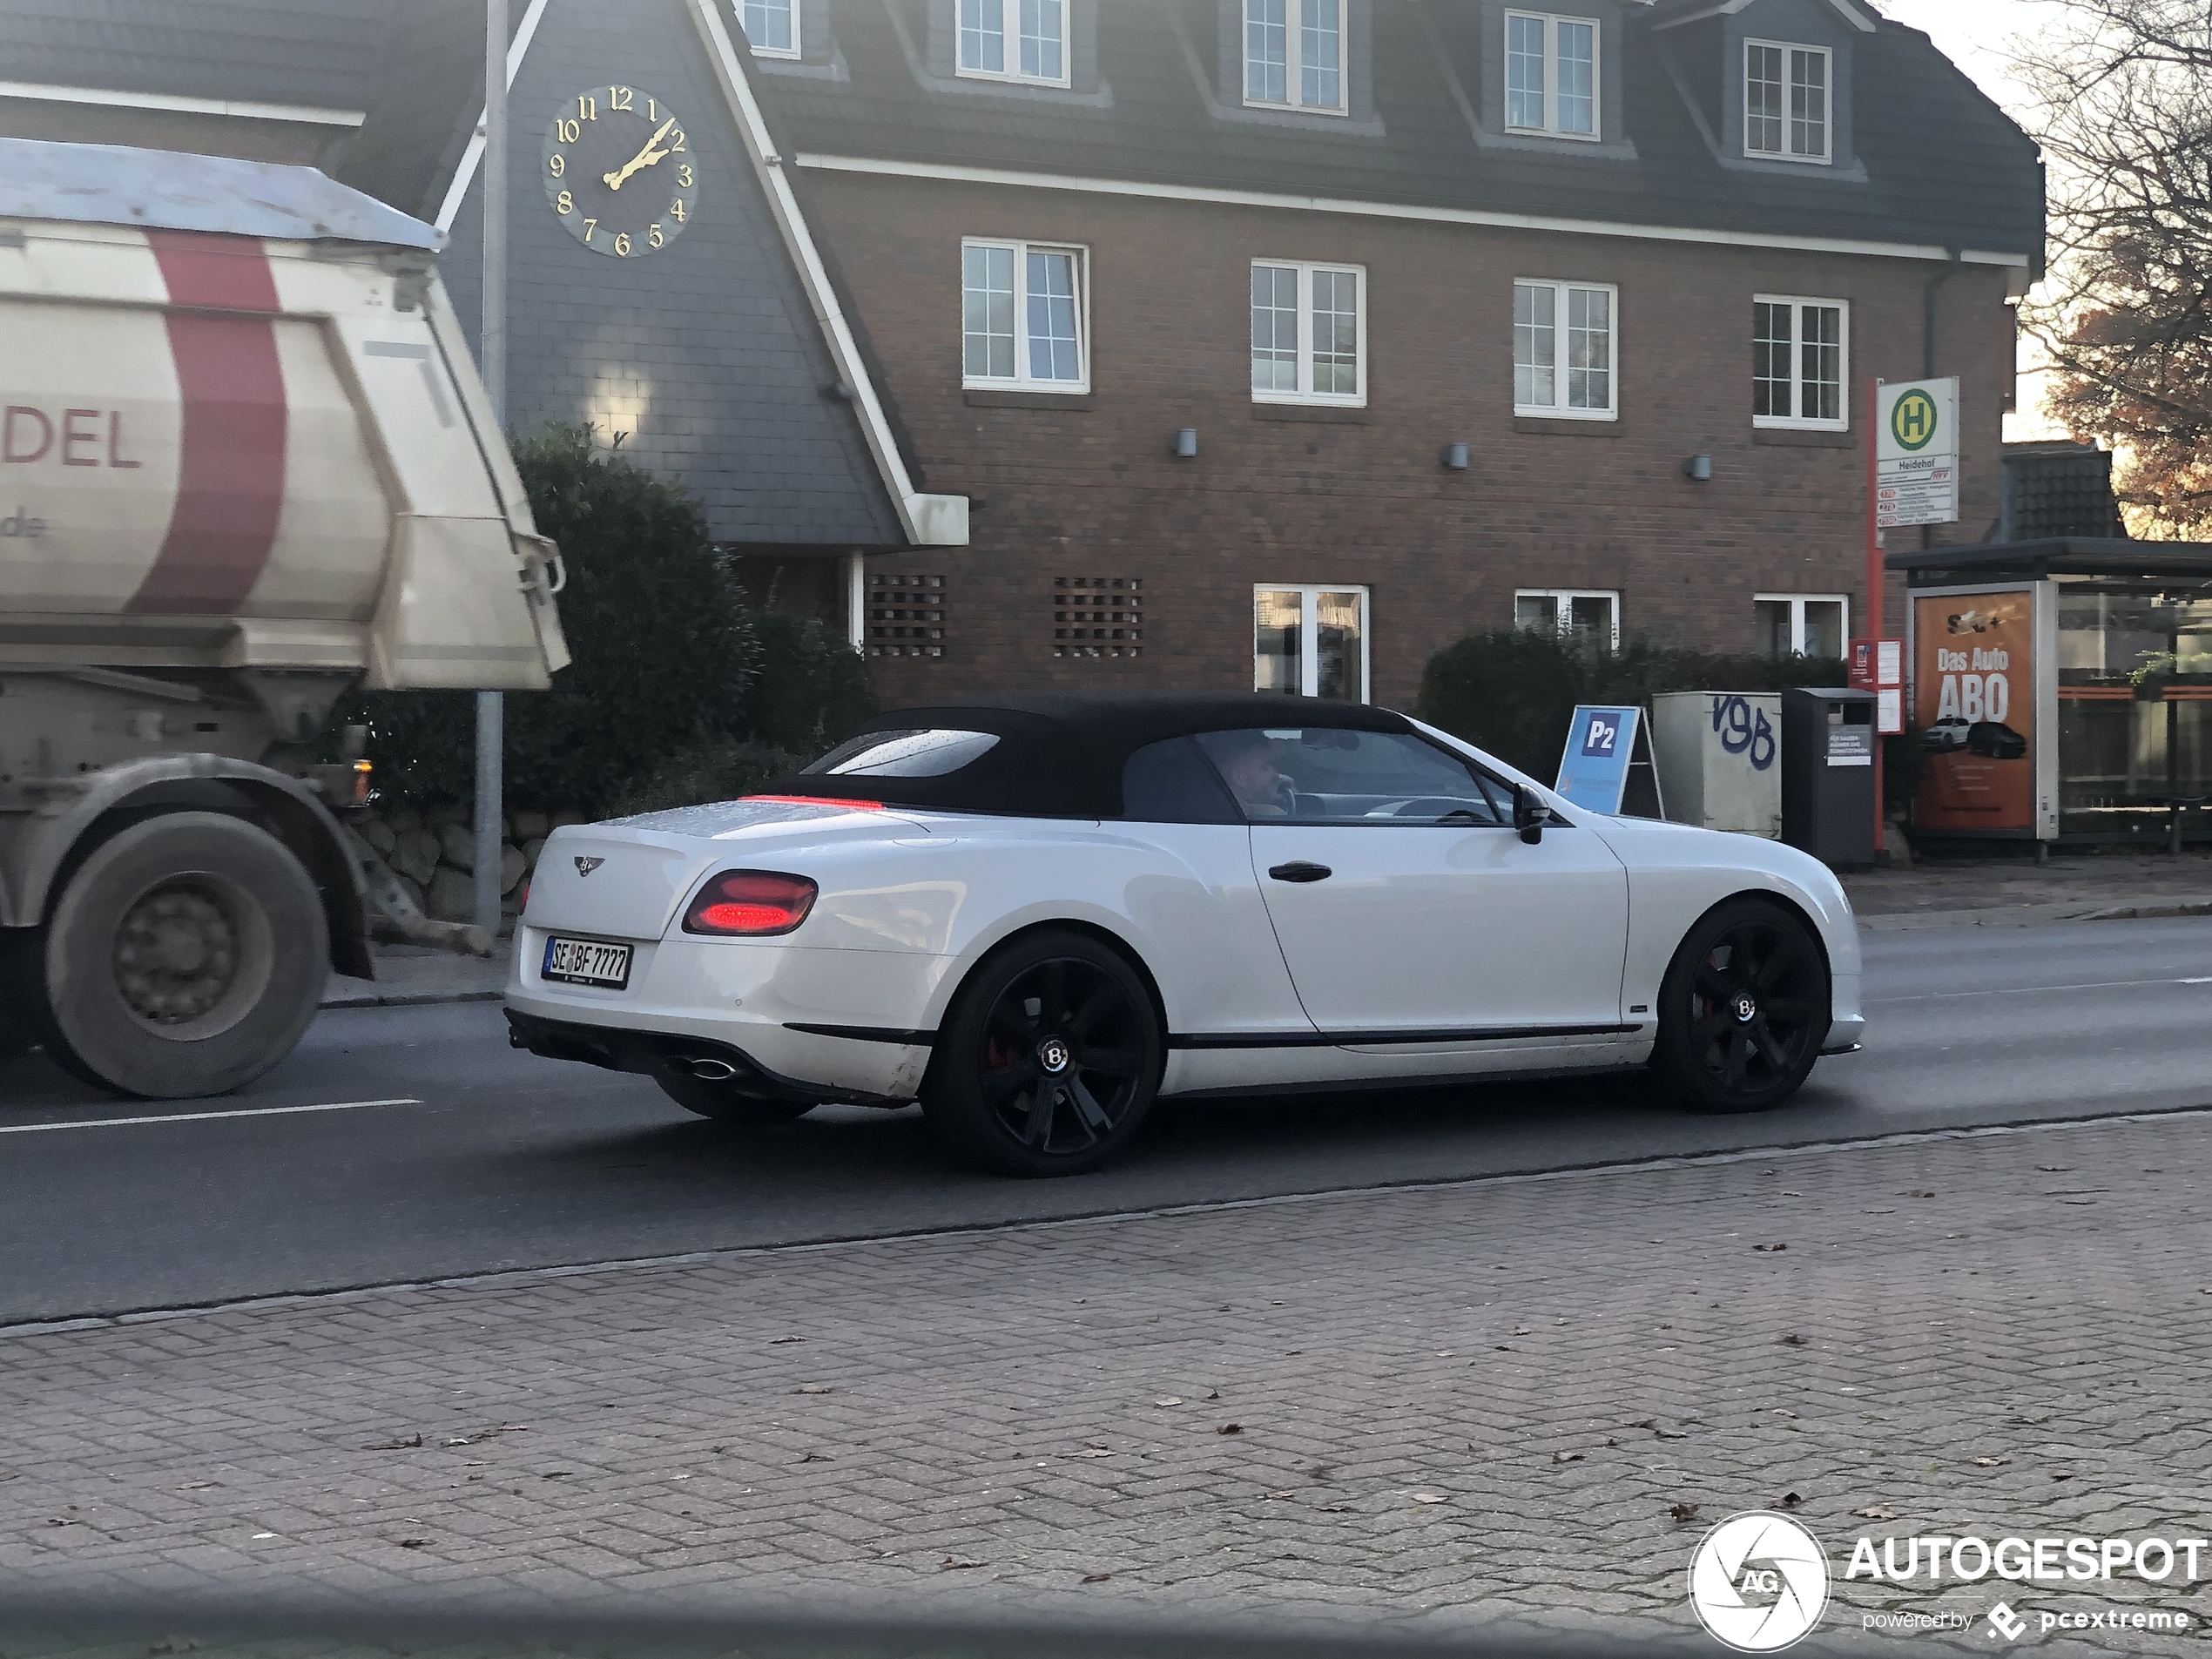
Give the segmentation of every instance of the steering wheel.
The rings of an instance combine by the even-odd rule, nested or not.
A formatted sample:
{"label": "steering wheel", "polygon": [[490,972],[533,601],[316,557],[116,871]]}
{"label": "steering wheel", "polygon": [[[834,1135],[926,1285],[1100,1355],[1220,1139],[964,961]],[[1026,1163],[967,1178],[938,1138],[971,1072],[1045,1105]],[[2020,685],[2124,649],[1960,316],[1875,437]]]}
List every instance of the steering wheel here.
{"label": "steering wheel", "polygon": [[1494,815],[1480,810],[1464,799],[1445,797],[1424,797],[1412,799],[1376,809],[1369,813],[1368,817],[1430,818],[1440,824],[1457,819],[1485,826],[1494,826],[1497,821]]}

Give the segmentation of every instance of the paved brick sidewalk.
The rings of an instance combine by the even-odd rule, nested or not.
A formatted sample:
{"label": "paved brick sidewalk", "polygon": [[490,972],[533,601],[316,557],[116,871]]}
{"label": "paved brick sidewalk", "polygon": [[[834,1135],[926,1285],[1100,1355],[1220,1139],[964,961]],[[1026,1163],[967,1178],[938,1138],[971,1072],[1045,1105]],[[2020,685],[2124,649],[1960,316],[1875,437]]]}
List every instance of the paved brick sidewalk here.
{"label": "paved brick sidewalk", "polygon": [[[2212,1114],[1565,1176],[1517,1179],[317,1298],[141,1322],[0,1334],[0,1583],[385,1588],[471,1585],[502,1593],[739,1598],[873,1594],[905,1605],[1303,1612],[1450,1629],[1518,1615],[1679,1630],[1689,1548],[1710,1520],[1791,1500],[1841,1563],[1858,1533],[2202,1536],[2212,1531]],[[1829,1630],[1855,1629],[1865,1608],[1939,1605],[1985,1615],[2000,1587],[1929,1592],[1839,1582]],[[2212,1615],[2212,1595],[2123,1581],[2110,1596]],[[2004,1585],[2028,1613],[2103,1599]],[[2168,1653],[2186,1637],[2108,1637]]]}

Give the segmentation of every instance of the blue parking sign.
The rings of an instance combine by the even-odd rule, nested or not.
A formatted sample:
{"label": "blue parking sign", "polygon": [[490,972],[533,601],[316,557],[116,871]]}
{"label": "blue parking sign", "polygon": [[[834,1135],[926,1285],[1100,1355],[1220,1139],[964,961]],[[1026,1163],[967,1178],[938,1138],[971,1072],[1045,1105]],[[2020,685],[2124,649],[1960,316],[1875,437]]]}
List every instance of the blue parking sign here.
{"label": "blue parking sign", "polygon": [[1555,788],[1558,793],[1577,805],[1609,815],[1618,815],[1622,806],[1641,711],[1635,707],[1580,706],[1575,711]]}

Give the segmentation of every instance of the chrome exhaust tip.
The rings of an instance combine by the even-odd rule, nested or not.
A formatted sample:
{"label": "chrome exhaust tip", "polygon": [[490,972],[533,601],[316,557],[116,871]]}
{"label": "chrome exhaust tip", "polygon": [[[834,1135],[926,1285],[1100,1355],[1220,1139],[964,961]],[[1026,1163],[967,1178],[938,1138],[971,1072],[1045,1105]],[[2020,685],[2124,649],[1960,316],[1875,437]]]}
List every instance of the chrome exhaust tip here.
{"label": "chrome exhaust tip", "polygon": [[679,1062],[693,1076],[705,1081],[714,1082],[728,1081],[738,1075],[737,1068],[718,1058],[701,1057]]}

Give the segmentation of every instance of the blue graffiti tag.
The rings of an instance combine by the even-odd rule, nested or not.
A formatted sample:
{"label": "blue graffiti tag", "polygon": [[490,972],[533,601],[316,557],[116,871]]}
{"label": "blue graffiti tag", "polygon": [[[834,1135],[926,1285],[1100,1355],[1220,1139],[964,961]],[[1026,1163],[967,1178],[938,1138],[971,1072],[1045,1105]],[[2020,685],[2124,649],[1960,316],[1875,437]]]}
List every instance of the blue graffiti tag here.
{"label": "blue graffiti tag", "polygon": [[1730,754],[1746,754],[1754,770],[1763,772],[1770,768],[1777,756],[1776,732],[1763,710],[1755,709],[1743,696],[1714,697],[1711,717],[1714,732],[1721,734],[1723,749]]}

